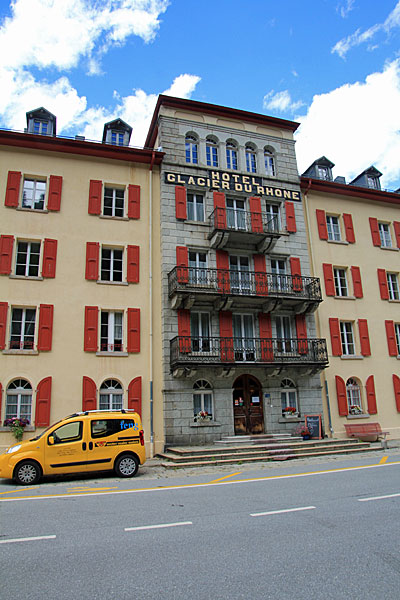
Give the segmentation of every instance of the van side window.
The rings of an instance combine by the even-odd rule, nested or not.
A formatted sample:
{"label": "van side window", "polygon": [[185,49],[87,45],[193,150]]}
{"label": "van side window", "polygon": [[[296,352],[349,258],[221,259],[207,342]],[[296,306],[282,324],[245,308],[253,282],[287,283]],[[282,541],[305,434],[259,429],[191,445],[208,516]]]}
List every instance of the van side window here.
{"label": "van side window", "polygon": [[139,429],[138,426],[133,419],[103,419],[99,420],[91,420],[91,435],[93,439],[102,437],[106,437],[118,433],[120,433],[128,429],[137,434]]}
{"label": "van side window", "polygon": [[54,439],[54,443],[57,444],[78,441],[82,439],[82,435],[83,425],[82,421],[76,421],[61,426],[50,434]]}

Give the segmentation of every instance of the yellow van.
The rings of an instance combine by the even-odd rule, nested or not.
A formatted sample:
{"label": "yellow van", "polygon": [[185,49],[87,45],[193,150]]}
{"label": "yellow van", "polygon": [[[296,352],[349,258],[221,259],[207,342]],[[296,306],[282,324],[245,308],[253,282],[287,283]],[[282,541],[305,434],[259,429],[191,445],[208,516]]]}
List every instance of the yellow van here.
{"label": "yellow van", "polygon": [[131,477],[137,474],[139,465],[145,462],[144,434],[139,413],[122,409],[118,411],[88,411],[71,415],[51,426],[39,435],[30,440],[18,443],[8,448],[6,452],[0,456],[0,478],[14,478],[16,483],[23,485],[31,485],[37,483],[42,475],[74,473],[83,473],[113,469],[118,477]]}

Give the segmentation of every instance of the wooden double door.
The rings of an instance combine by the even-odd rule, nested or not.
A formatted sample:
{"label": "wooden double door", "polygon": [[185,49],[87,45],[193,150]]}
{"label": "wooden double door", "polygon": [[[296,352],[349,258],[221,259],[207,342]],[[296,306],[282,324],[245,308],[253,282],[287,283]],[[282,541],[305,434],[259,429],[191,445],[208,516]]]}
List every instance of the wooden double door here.
{"label": "wooden double door", "polygon": [[264,433],[263,403],[261,383],[254,377],[250,375],[243,375],[236,379],[233,385],[233,400],[234,422],[235,435],[255,434]]}

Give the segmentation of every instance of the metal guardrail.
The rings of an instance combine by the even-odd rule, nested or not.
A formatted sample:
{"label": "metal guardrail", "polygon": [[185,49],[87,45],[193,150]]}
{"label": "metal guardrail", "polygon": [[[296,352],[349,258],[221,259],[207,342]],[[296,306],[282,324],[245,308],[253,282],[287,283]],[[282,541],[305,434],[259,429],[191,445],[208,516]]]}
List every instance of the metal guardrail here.
{"label": "metal guardrail", "polygon": [[261,213],[251,212],[238,209],[216,207],[208,218],[211,231],[217,230],[221,230],[252,233],[259,233],[270,234],[275,236],[279,236],[281,232],[280,230],[278,217],[265,218]]}

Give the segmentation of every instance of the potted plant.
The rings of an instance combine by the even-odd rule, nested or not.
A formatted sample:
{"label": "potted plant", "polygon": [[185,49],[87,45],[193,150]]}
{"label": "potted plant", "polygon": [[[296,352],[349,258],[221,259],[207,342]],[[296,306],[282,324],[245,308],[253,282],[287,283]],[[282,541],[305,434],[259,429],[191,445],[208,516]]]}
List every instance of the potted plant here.
{"label": "potted plant", "polygon": [[360,406],[356,405],[350,405],[349,410],[349,414],[354,415],[364,414],[363,413],[362,409]]}
{"label": "potted plant", "polygon": [[302,436],[303,440],[307,440],[311,439],[311,433],[308,428],[303,424],[301,424],[293,430],[292,435],[297,436]]}
{"label": "potted plant", "polygon": [[24,418],[12,417],[4,421],[4,425],[9,427],[13,436],[14,436],[17,441],[21,441],[23,436],[24,429],[26,425],[29,425],[29,420]]}
{"label": "potted plant", "polygon": [[287,406],[289,407],[285,407],[282,412],[284,417],[293,417],[298,415],[296,408],[291,406]]}
{"label": "potted plant", "polygon": [[199,411],[196,416],[195,418],[196,422],[199,422],[210,421],[212,417],[207,411]]}

